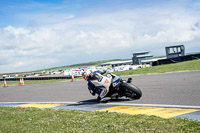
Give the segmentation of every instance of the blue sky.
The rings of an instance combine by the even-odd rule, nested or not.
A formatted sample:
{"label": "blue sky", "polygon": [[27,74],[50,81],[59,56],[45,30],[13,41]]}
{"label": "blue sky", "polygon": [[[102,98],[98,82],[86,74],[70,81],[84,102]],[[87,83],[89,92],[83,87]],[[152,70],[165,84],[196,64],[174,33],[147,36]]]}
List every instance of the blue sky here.
{"label": "blue sky", "polygon": [[144,51],[150,51],[154,56],[165,55],[164,46],[185,44],[186,52],[200,52],[200,47],[199,43],[200,39],[200,0],[169,0],[165,1],[155,0],[50,0],[0,0],[0,73],[24,71],[36,70],[46,68],[101,60],[121,58],[124,59],[131,59],[133,52]]}

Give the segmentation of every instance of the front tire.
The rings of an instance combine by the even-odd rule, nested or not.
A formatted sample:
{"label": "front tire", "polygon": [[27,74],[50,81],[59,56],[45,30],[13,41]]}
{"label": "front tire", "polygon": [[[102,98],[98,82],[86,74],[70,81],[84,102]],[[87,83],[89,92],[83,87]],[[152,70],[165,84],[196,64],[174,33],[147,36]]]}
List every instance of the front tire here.
{"label": "front tire", "polygon": [[142,95],[141,89],[134,85],[129,83],[121,82],[119,89],[120,87],[120,95],[125,96],[132,99],[137,100],[135,99],[140,99],[140,98]]}

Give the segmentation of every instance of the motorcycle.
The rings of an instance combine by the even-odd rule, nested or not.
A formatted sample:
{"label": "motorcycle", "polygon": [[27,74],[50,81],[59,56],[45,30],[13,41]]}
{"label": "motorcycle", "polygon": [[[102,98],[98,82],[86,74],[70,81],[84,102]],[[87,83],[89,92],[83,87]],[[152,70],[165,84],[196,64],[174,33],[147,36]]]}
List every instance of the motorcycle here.
{"label": "motorcycle", "polygon": [[110,73],[106,76],[94,72],[89,75],[87,79],[88,83],[88,88],[90,92],[93,96],[97,94],[98,95],[97,100],[100,101],[104,101],[108,100],[117,99],[121,97],[125,97],[133,100],[140,99],[142,95],[142,93],[141,89],[130,83],[132,82],[132,78],[128,78],[128,81],[122,80],[121,76]]}

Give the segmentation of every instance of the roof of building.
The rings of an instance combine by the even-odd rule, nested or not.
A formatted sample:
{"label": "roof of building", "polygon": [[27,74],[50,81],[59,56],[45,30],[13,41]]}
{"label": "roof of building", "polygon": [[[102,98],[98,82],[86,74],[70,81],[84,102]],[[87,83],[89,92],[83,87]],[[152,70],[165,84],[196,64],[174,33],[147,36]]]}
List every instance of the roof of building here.
{"label": "roof of building", "polygon": [[139,55],[135,57],[139,58],[150,57],[153,57],[153,55]]}
{"label": "roof of building", "polygon": [[183,45],[176,45],[172,46],[168,46],[164,48],[168,48],[181,47],[185,45]]}
{"label": "roof of building", "polygon": [[149,51],[143,51],[139,52],[135,52],[132,54],[142,54],[149,53]]}
{"label": "roof of building", "polygon": [[144,63],[147,63],[157,61],[162,59],[166,59],[166,57],[161,57],[163,58],[156,58],[148,60],[143,60],[140,62]]}
{"label": "roof of building", "polygon": [[117,64],[130,63],[131,62],[132,64],[132,60],[128,60],[126,61],[117,61],[109,62],[101,64],[102,65],[110,65]]}

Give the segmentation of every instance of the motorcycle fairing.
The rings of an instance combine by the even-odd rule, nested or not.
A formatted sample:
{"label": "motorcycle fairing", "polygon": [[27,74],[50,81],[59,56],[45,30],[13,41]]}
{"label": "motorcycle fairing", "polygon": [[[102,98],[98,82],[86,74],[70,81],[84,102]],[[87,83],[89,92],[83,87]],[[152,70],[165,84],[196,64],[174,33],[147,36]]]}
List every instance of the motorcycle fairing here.
{"label": "motorcycle fairing", "polygon": [[106,76],[108,77],[112,77],[112,86],[115,88],[117,88],[119,84],[119,83],[121,80],[121,76],[119,75],[117,75],[110,73]]}
{"label": "motorcycle fairing", "polygon": [[121,79],[121,77],[119,76],[115,76],[115,78],[113,80],[113,86],[115,89],[118,85]]}

